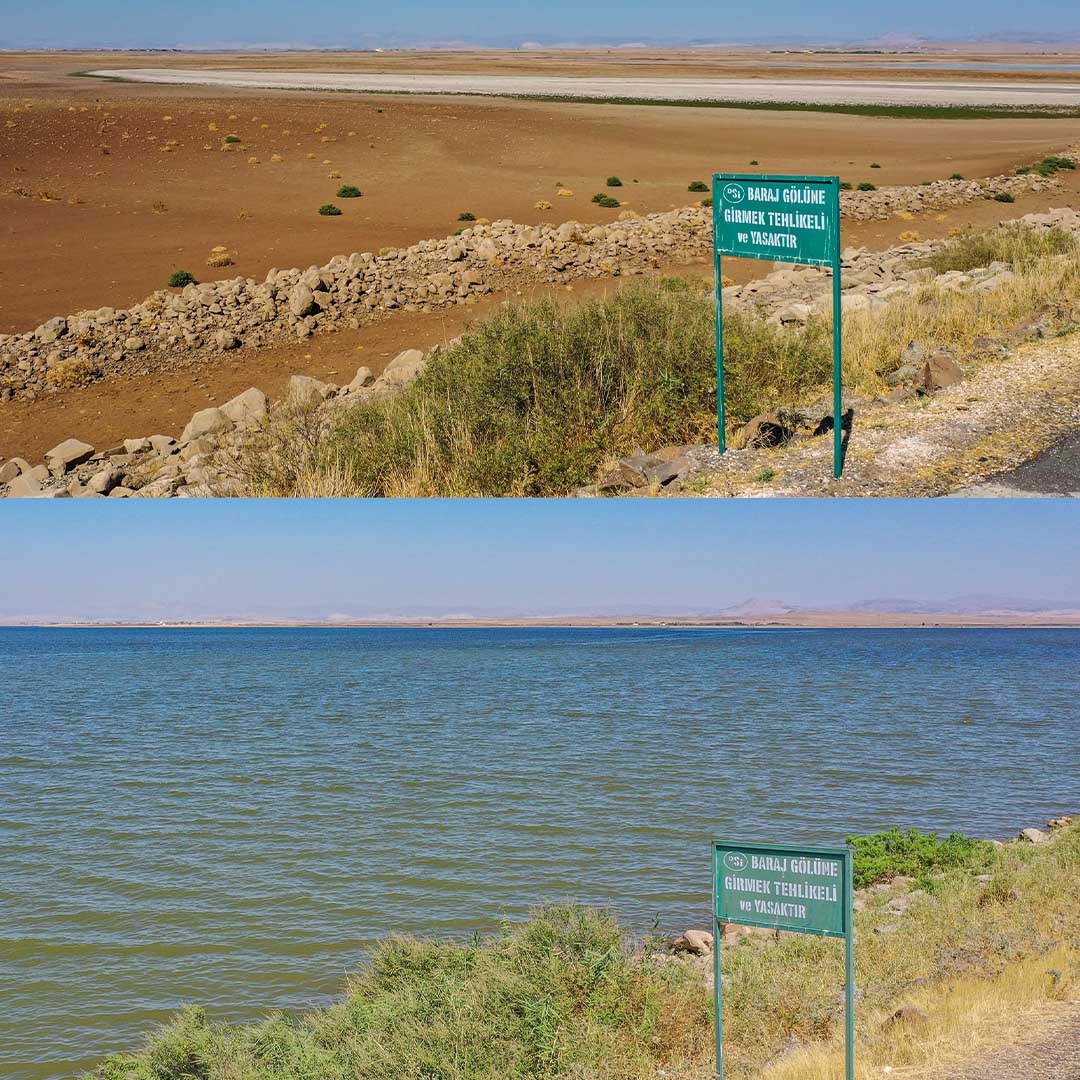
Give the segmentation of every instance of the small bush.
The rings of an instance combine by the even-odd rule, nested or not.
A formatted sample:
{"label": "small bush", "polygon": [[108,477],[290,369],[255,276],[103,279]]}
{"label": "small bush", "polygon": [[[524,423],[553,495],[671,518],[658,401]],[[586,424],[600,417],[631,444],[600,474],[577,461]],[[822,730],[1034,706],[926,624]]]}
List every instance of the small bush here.
{"label": "small bush", "polygon": [[614,188],[623,186],[623,183],[619,177],[615,176],[610,176],[606,182],[607,186]]}
{"label": "small bush", "polygon": [[619,208],[621,204],[617,199],[606,195],[597,201],[601,207],[610,209]]}
{"label": "small bush", "polygon": [[359,188],[353,185],[343,185],[336,192],[337,197],[342,198],[356,198],[361,197],[362,193]]}
{"label": "small bush", "polygon": [[994,201],[1002,203],[1015,203],[1015,198],[1010,192],[998,192],[993,197]]}
{"label": "small bush", "polygon": [[197,283],[196,279],[193,274],[186,270],[177,270],[172,273],[168,280],[168,286],[175,288],[182,288],[188,285]]}
{"label": "small bush", "polygon": [[954,832],[942,841],[937,834],[923,834],[914,828],[904,831],[895,829],[863,837],[852,836],[847,839],[854,852],[854,884],[858,889],[901,876],[913,877],[924,882],[934,873],[947,869],[972,869],[985,867],[992,857],[993,847],[988,842],[975,840]]}
{"label": "small bush", "polygon": [[322,205],[317,212],[323,216],[338,216],[342,214],[341,209],[330,203]]}
{"label": "small bush", "polygon": [[874,191],[878,188],[873,183],[867,182],[863,182],[858,185],[858,190],[864,192]]}
{"label": "small bush", "polygon": [[871,163],[869,167],[872,169],[880,169],[883,167],[878,163]]}
{"label": "small bush", "polygon": [[458,222],[472,222],[476,221],[476,216],[470,212],[466,211],[459,214],[457,218]]}
{"label": "small bush", "polygon": [[709,186],[704,182],[696,180],[689,184],[688,189],[689,192],[705,192],[709,191]]}
{"label": "small bush", "polygon": [[605,193],[597,193],[592,197],[591,202],[595,204],[601,203],[604,199],[608,197]]}
{"label": "small bush", "polygon": [[954,173],[950,175],[949,179],[955,181],[961,181],[965,180],[964,175],[959,173]]}
{"label": "small bush", "polygon": [[1059,155],[1050,155],[1030,166],[1017,169],[1017,174],[1021,175],[1034,174],[1044,177],[1050,177],[1062,170],[1073,170],[1077,168],[1077,164],[1074,159]]}
{"label": "small bush", "polygon": [[242,141],[239,136],[233,135],[228,135],[224,137],[224,143],[229,144],[238,144]]}
{"label": "small bush", "polygon": [[705,208],[710,208],[714,205],[714,201],[712,195],[701,200],[700,205]]}
{"label": "small bush", "polygon": [[759,165],[759,161],[757,159],[753,159],[748,163],[753,166],[757,166]]}
{"label": "small bush", "polygon": [[849,191],[853,190],[853,186],[850,182],[842,181],[839,186],[841,191]]}

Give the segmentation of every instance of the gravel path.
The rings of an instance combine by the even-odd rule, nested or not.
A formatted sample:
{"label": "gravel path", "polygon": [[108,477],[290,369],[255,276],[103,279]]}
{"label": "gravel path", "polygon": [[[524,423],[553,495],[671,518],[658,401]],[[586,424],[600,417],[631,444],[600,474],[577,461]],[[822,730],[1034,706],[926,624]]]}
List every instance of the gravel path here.
{"label": "gravel path", "polygon": [[[1008,474],[1044,452],[1080,434],[1080,334],[1025,345],[1005,359],[984,362],[960,382],[929,398],[899,404],[873,403],[857,408],[842,481],[832,480],[832,442],[829,436],[799,442],[779,450],[731,450],[723,456],[703,452],[696,480],[678,493],[719,497],[736,495],[764,497],[843,496],[919,497],[978,492],[976,485],[1002,477],[1000,492],[992,487],[983,493],[1010,495]],[[1027,494],[1054,495],[1080,489],[1080,479],[1069,480],[1043,466],[1044,490],[1031,490]],[[1069,457],[1061,465],[1067,471],[1073,458]]]}
{"label": "gravel path", "polygon": [[1080,83],[1002,83],[971,81],[898,80],[748,79],[625,78],[536,76],[332,73],[303,71],[291,72],[179,68],[98,69],[88,74],[142,82],[287,89],[310,89],[502,96],[537,95],[601,98],[634,98],[647,100],[785,102],[828,104],[942,105],[1080,107]]}
{"label": "gravel path", "polygon": [[972,1063],[934,1080],[1080,1080],[1080,1002],[1061,1006],[1061,1015],[1055,1018],[1046,1026],[1040,1025],[1031,1036],[1002,1050],[993,1052],[977,1063]]}

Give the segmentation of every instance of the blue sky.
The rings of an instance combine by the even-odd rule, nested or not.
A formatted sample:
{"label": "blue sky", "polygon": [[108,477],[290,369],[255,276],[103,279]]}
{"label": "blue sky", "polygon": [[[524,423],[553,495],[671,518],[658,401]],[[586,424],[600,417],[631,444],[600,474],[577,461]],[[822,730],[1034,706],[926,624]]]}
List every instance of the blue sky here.
{"label": "blue sky", "polygon": [[1021,6],[1007,0],[910,0],[902,5],[830,0],[809,4],[796,0],[770,0],[769,4],[717,3],[704,5],[660,6],[649,0],[623,0],[618,5],[586,4],[569,0],[473,0],[451,5],[442,0],[397,0],[391,3],[344,3],[321,8],[291,0],[186,0],[182,4],[149,0],[42,0],[29,5],[1,0],[0,47],[39,45],[67,47],[114,45],[121,47],[220,46],[254,44],[353,47],[391,46],[434,41],[460,41],[515,45],[530,41],[555,42],[600,40],[608,44],[663,40],[724,42],[805,37],[826,41],[861,39],[888,33],[912,33],[939,38],[962,38],[999,33],[1080,34],[1078,6],[1062,0],[1030,0]]}
{"label": "blue sky", "polygon": [[846,605],[880,597],[935,600],[974,593],[1080,604],[1080,504],[1067,501],[785,501],[669,500],[493,502],[451,501],[258,502],[186,500],[123,506],[113,503],[12,501],[4,504],[3,529],[8,568],[0,580],[0,618],[174,618],[239,615],[299,618],[382,615],[656,613],[710,612],[753,597],[805,607]]}

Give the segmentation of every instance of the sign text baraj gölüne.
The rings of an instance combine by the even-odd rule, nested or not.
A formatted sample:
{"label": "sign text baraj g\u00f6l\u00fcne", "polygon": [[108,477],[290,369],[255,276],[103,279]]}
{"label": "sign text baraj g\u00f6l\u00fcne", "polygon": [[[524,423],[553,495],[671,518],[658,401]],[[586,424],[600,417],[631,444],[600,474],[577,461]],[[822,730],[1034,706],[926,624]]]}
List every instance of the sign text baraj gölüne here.
{"label": "sign text baraj g\u00f6l\u00fcne", "polygon": [[830,212],[830,190],[820,183],[796,181],[729,181],[721,186],[719,215],[723,225],[721,247],[722,254],[745,257],[762,258],[816,265],[832,265],[836,222],[834,214]]}

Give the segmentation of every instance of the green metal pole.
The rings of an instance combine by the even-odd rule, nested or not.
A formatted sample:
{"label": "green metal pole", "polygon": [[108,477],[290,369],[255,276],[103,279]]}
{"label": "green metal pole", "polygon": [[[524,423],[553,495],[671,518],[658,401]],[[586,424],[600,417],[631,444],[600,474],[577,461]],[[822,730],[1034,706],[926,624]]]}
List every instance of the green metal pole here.
{"label": "green metal pole", "polygon": [[855,1072],[855,1011],[854,929],[853,916],[853,855],[849,852],[845,860],[845,870],[847,906],[846,918],[847,932],[845,937],[846,965],[845,1018],[846,1024],[846,1080],[854,1080]]}
{"label": "green metal pole", "polygon": [[724,930],[716,916],[716,848],[713,853],[713,1002],[716,1008],[716,1080],[724,1080],[724,996],[723,985],[720,981],[720,934]]}
{"label": "green metal pole", "polygon": [[726,453],[726,417],[724,379],[723,320],[721,261],[719,250],[719,224],[718,213],[719,209],[718,186],[714,181],[713,200],[713,221],[714,233],[713,237],[714,257],[717,376],[717,414],[718,450],[720,454]]}
{"label": "green metal pole", "polygon": [[836,231],[833,256],[833,303],[834,307],[833,354],[834,478],[840,478],[843,470],[842,414],[843,406],[842,337],[842,301],[839,193],[838,185],[835,189],[836,203]]}

